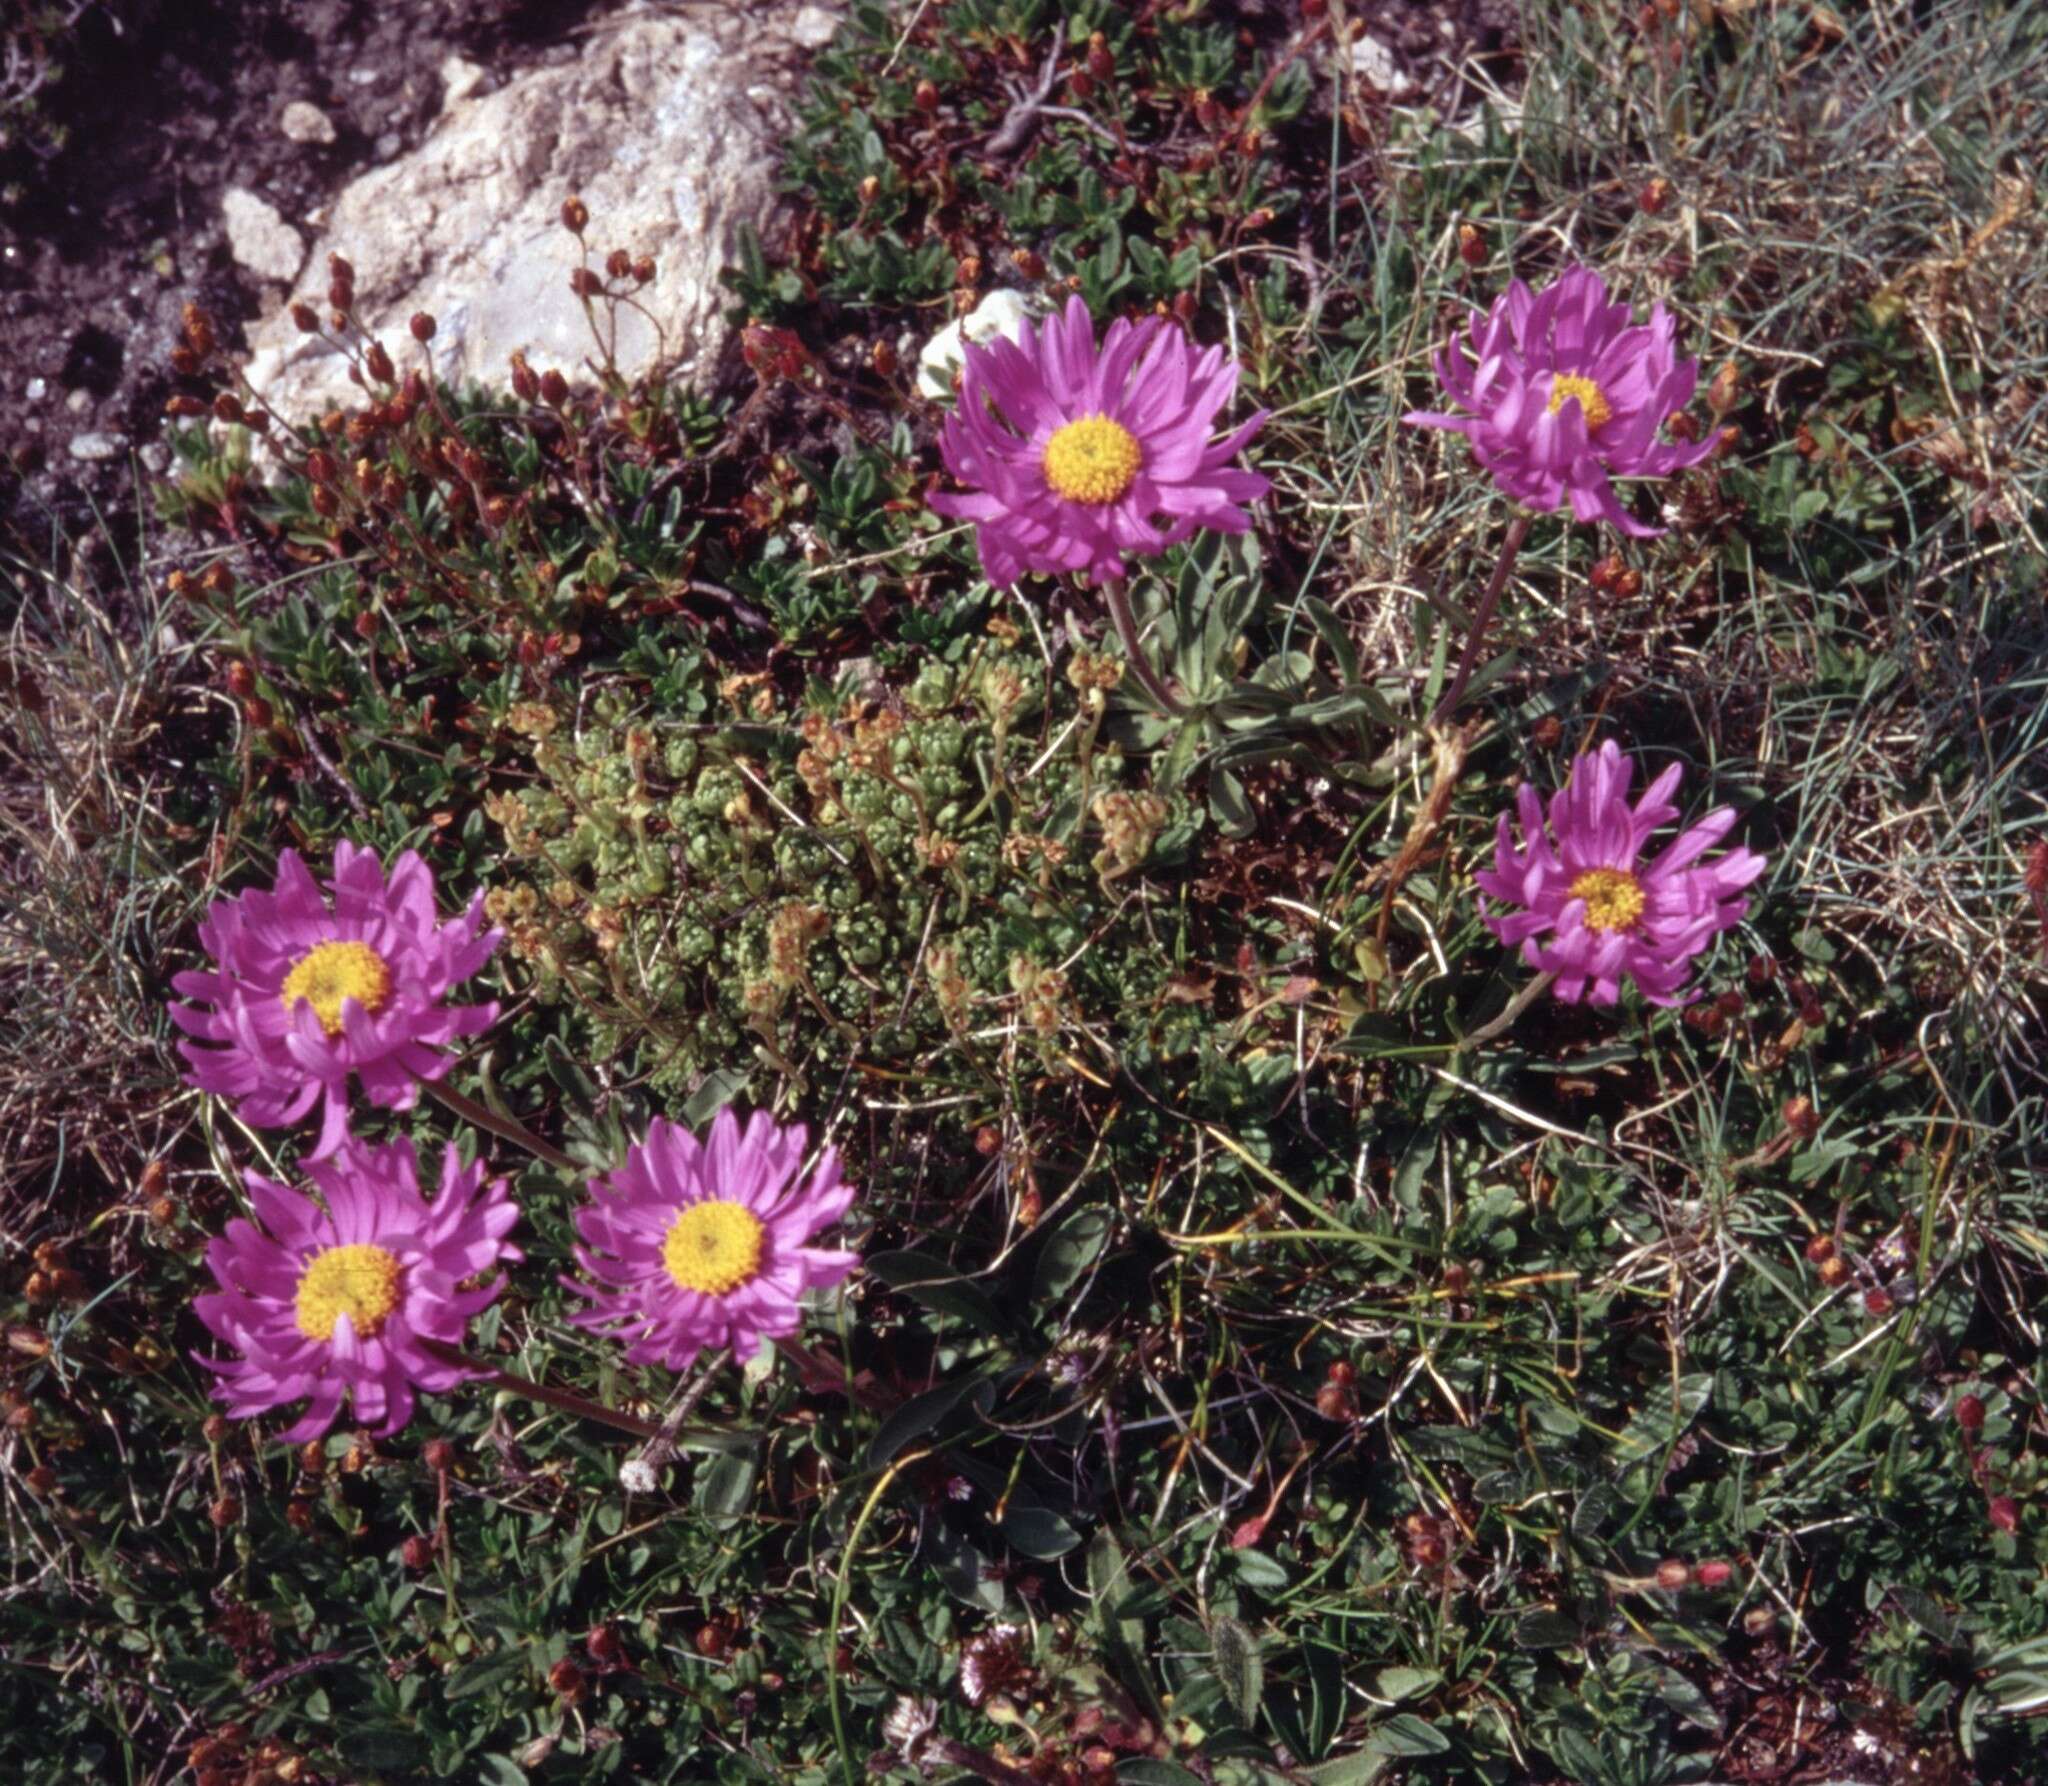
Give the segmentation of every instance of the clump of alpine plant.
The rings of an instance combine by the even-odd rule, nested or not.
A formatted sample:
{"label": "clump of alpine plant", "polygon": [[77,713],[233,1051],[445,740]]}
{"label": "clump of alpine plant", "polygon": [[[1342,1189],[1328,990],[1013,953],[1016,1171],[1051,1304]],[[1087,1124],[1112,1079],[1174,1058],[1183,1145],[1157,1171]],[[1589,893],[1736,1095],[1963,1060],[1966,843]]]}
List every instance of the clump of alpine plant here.
{"label": "clump of alpine plant", "polygon": [[438,1393],[490,1371],[455,1356],[472,1318],[496,1298],[504,1280],[476,1283],[484,1273],[523,1254],[505,1238],[520,1216],[503,1179],[485,1181],[481,1162],[465,1166],[452,1143],[443,1152],[438,1192],[430,1201],[420,1193],[415,1152],[409,1139],[374,1147],[352,1140],[306,1170],[319,1200],[254,1173],[244,1175],[256,1219],[237,1218],[207,1247],[207,1263],[220,1289],[194,1298],[195,1314],[237,1357],[198,1357],[217,1377],[214,1392],[232,1416],[253,1417],[302,1400],[308,1407],[283,1437],[296,1444],[330,1428],[347,1399],[352,1421],[386,1437],[407,1425],[419,1391]]}
{"label": "clump of alpine plant", "polygon": [[178,974],[172,984],[191,1004],[170,1006],[171,1019],[194,1040],[180,1043],[194,1086],[235,1102],[240,1117],[258,1127],[290,1127],[323,1100],[322,1127],[310,1161],[333,1155],[348,1136],[347,1080],[354,1075],[371,1104],[405,1110],[416,1102],[419,1082],[439,1079],[452,1064],[446,1045],[489,1028],[499,1013],[495,1001],[465,1007],[446,1003],[450,991],[485,966],[502,934],[484,927],[481,891],[459,919],[439,921],[431,870],[415,851],[401,854],[387,878],[376,852],[343,841],[336,844],[332,887],[324,893],[296,851],[283,850],[274,885],[216,901],[198,931],[215,968]]}
{"label": "clump of alpine plant", "polygon": [[1660,1007],[1685,1004],[1692,963],[1717,935],[1740,922],[1749,908],[1745,890],[1765,869],[1766,858],[1744,847],[1704,860],[1737,823],[1732,808],[1718,808],[1683,830],[1654,855],[1647,855],[1653,836],[1680,816],[1673,799],[1683,772],[1676,763],[1664,770],[1632,806],[1627,798],[1635,768],[1612,739],[1574,761],[1566,786],[1552,796],[1546,811],[1533,784],[1523,783],[1516,797],[1522,843],[1517,848],[1509,813],[1499,816],[1494,867],[1474,876],[1480,889],[1499,909],[1482,907],[1483,922],[1503,943],[1519,947],[1525,962],[1551,977],[1559,1000],[1613,1006],[1624,980],[1633,980],[1646,999]]}
{"label": "clump of alpine plant", "polygon": [[857,1252],[809,1245],[813,1237],[845,1215],[856,1193],[841,1177],[836,1151],[826,1147],[806,1173],[807,1129],[783,1125],[757,1110],[743,1129],[730,1109],[720,1111],[703,1137],[659,1117],[615,1172],[590,1182],[591,1200],[575,1218],[581,1242],[573,1251],[589,1280],[562,1280],[592,1305],[570,1317],[574,1323],[623,1343],[627,1359],[682,1371],[702,1352],[728,1348],[742,1363],[758,1353],[762,1339],[789,1340],[801,1329],[803,1293],[841,1283],[859,1261]]}

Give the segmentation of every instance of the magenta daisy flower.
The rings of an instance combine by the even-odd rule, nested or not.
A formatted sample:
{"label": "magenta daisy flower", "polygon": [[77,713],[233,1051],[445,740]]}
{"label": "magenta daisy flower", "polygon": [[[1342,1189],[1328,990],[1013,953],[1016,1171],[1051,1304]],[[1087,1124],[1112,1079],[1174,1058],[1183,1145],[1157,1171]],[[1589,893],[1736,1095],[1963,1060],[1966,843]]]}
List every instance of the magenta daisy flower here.
{"label": "magenta daisy flower", "polygon": [[490,957],[503,933],[482,931],[482,892],[459,920],[437,923],[432,874],[418,854],[406,851],[386,879],[375,851],[336,844],[332,908],[295,850],[282,852],[274,888],[216,901],[198,933],[219,971],[178,973],[175,990],[205,1005],[172,1005],[169,1014],[187,1034],[224,1047],[179,1043],[199,1089],[237,1101],[240,1116],[262,1128],[293,1125],[324,1095],[324,1123],[311,1161],[329,1157],[347,1134],[347,1078],[355,1073],[372,1104],[401,1109],[412,1107],[419,1079],[438,1079],[451,1064],[441,1045],[490,1027],[498,1005],[448,1006],[442,1002],[451,988],[475,974]]}
{"label": "magenta daisy flower", "polygon": [[1650,835],[1679,817],[1671,798],[1682,775],[1673,764],[1650,785],[1632,808],[1626,801],[1634,767],[1611,740],[1575,761],[1567,785],[1549,802],[1548,829],[1535,787],[1525,782],[1517,794],[1523,849],[1513,848],[1509,814],[1499,816],[1495,867],[1474,877],[1483,894],[1519,911],[1481,911],[1486,924],[1503,943],[1519,946],[1528,965],[1556,975],[1555,995],[1568,1002],[1616,1003],[1622,976],[1632,977],[1651,1003],[1667,1006],[1688,1002],[1682,988],[1694,956],[1745,915],[1749,902],[1739,895],[1766,867],[1764,857],[1741,847],[1705,864],[1699,859],[1732,829],[1737,815],[1724,806],[1682,831],[1651,860],[1642,860]]}
{"label": "magenta daisy flower", "polygon": [[625,1341],[629,1360],[681,1370],[703,1349],[729,1346],[742,1362],[757,1353],[761,1337],[782,1338],[798,1332],[802,1292],[839,1283],[858,1261],[857,1253],[809,1246],[808,1239],[843,1216],[855,1194],[841,1179],[836,1151],[827,1147],[806,1179],[802,1169],[808,1133],[801,1125],[784,1128],[757,1110],[743,1131],[730,1109],[720,1111],[703,1139],[659,1117],[615,1173],[591,1182],[592,1202],[577,1215],[576,1258],[596,1284],[562,1280],[595,1306],[571,1316],[571,1322]]}
{"label": "magenta daisy flower", "polygon": [[520,1216],[503,1179],[484,1184],[481,1162],[464,1167],[453,1144],[444,1150],[439,1191],[430,1203],[421,1196],[412,1142],[401,1139],[378,1148],[351,1141],[326,1162],[307,1168],[320,1202],[252,1172],[244,1175],[258,1221],[237,1218],[208,1246],[207,1263],[222,1289],[195,1298],[194,1311],[213,1335],[242,1355],[230,1360],[199,1357],[219,1377],[213,1392],[236,1417],[250,1417],[305,1398],[310,1406],[283,1438],[298,1443],[328,1430],[347,1395],[354,1420],[388,1436],[408,1423],[418,1390],[441,1392],[477,1374],[434,1354],[424,1341],[461,1344],[470,1318],[496,1299],[503,1279],[465,1290],[461,1285],[522,1252],[504,1239]]}
{"label": "magenta daisy flower", "polygon": [[1646,326],[1632,326],[1629,305],[1611,301],[1604,280],[1589,268],[1573,267],[1539,295],[1515,279],[1482,320],[1475,312],[1468,329],[1474,363],[1459,352],[1455,336],[1435,361],[1445,391],[1469,416],[1415,410],[1402,418],[1408,423],[1464,433],[1480,463],[1509,497],[1534,512],[1551,512],[1567,499],[1581,522],[1604,517],[1632,537],[1655,537],[1664,530],[1637,522],[1619,504],[1610,479],[1659,478],[1700,463],[1714,451],[1715,434],[1693,443],[1670,444],[1659,440],[1659,431],[1690,399],[1699,377],[1697,362],[1676,357],[1675,321],[1659,302]]}
{"label": "magenta daisy flower", "polygon": [[944,425],[941,442],[946,468],[969,491],[933,494],[929,505],[941,514],[973,521],[983,566],[992,584],[1007,588],[1022,573],[1082,572],[1098,583],[1125,575],[1124,554],[1153,555],[1205,528],[1240,534],[1250,526],[1243,504],[1264,496],[1270,480],[1230,464],[1267,416],[1262,410],[1220,441],[1210,439],[1216,418],[1234,393],[1239,370],[1219,346],[1197,352],[1181,328],[1160,317],[1113,321],[1098,349],[1086,303],[1075,295],[1063,315],[1025,326],[1017,343],[1000,337],[965,348],[959,405]]}

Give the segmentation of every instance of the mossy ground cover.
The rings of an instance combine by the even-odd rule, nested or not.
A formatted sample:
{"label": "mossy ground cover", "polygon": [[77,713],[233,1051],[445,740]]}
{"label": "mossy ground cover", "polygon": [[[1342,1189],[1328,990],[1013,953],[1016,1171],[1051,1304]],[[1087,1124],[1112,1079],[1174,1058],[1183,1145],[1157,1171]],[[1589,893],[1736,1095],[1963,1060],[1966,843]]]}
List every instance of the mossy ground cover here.
{"label": "mossy ground cover", "polygon": [[[0,1755],[20,1779],[849,1781],[867,1777],[1149,1783],[2033,1777],[2048,1676],[2039,1340],[2043,1269],[2043,497],[2048,297],[2036,179],[2048,32],[2024,5],[1530,7],[1504,101],[1447,120],[1391,109],[1346,73],[1344,9],[864,0],[818,65],[786,167],[793,218],[734,266],[742,366],[709,398],[610,377],[455,394],[433,383],[430,342],[363,344],[364,405],[250,450],[243,393],[195,318],[176,361],[193,412],[173,477],[95,539],[17,541],[5,741],[7,1321]],[[712,1375],[650,1484],[611,1430],[488,1388],[437,1398],[387,1442],[342,1429],[299,1453],[210,1414],[189,1303],[248,1166],[285,1178],[302,1136],[250,1129],[180,1084],[162,1004],[207,900],[342,839],[426,854],[450,903],[482,888],[509,941],[486,976],[508,1009],[452,1083],[602,1170],[651,1118],[764,1106],[833,1140],[856,1182],[861,1273],[811,1320],[821,1375],[786,1357]],[[1178,547],[1133,580],[1149,643],[1193,704],[1174,722],[1142,699],[1093,595],[1044,582],[991,592],[966,531],[930,513],[939,408],[913,392],[914,344],[993,285],[1083,296],[1098,319],[1159,308],[1240,359],[1274,490],[1249,538]],[[1429,727],[1508,516],[1459,443],[1399,427],[1455,317],[1576,257],[1678,312],[1728,449],[1654,495],[1671,531],[1642,545],[1540,519],[1457,727]],[[1481,925],[1472,882],[1511,794],[1605,738],[1684,770],[1689,812],[1729,803],[1770,868],[1684,1011],[1511,1003],[1529,975]],[[682,1387],[564,1323],[577,1181],[425,1105],[362,1129],[485,1146],[516,1181],[528,1258],[474,1337],[503,1367],[659,1421]],[[588,218],[594,321],[644,281]]]}

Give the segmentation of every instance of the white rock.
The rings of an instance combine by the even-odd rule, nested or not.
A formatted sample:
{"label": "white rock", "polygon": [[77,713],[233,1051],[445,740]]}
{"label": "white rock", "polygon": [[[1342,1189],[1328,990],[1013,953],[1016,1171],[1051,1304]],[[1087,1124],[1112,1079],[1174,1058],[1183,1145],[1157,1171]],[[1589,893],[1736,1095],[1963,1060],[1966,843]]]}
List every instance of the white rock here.
{"label": "white rock", "polygon": [[457,54],[450,54],[443,60],[439,71],[444,90],[443,101],[444,110],[450,110],[473,96],[489,77],[489,71],[484,67]]}
{"label": "white rock", "polygon": [[[414,311],[435,315],[434,361],[443,377],[503,386],[512,352],[523,351],[533,368],[582,375],[599,350],[569,280],[584,254],[558,217],[565,197],[580,194],[591,215],[585,241],[597,266],[614,247],[657,260],[658,278],[617,311],[616,364],[628,377],[652,371],[708,379],[728,338],[723,313],[732,300],[717,276],[735,257],[740,225],[772,226],[775,162],[791,126],[788,102],[805,58],[791,31],[817,5],[765,0],[681,16],[628,13],[588,40],[571,63],[530,68],[495,92],[468,97],[444,112],[423,144],[363,176],[333,200],[312,266],[338,251],[354,264],[357,319],[397,356]],[[271,406],[289,418],[361,401],[343,356],[291,326],[287,309],[254,328],[249,376]]]}
{"label": "white rock", "polygon": [[48,393],[48,382],[46,378],[39,376],[29,379],[26,388],[27,399],[32,402],[39,401]]}
{"label": "white rock", "polygon": [[1382,94],[1398,96],[1414,91],[1412,84],[1399,68],[1390,49],[1378,39],[1368,34],[1361,36],[1354,42],[1352,50],[1352,67],[1355,75]]}
{"label": "white rock", "polygon": [[337,136],[335,126],[325,113],[308,101],[296,100],[284,106],[280,119],[281,132],[291,141],[304,145],[321,145],[335,143]]}
{"label": "white rock", "polygon": [[94,431],[73,435],[68,444],[68,452],[72,458],[85,462],[104,461],[117,457],[124,450],[121,437],[109,433]]}
{"label": "white rock", "polygon": [[917,388],[922,395],[938,401],[953,396],[955,376],[963,361],[963,343],[983,344],[999,335],[1016,342],[1026,322],[1047,313],[1050,307],[1038,296],[1006,288],[991,292],[969,315],[949,323],[928,341],[920,352]]}
{"label": "white rock", "polygon": [[305,245],[298,233],[271,203],[244,187],[230,187],[223,196],[223,216],[231,253],[238,264],[264,278],[287,283],[296,278],[305,258]]}

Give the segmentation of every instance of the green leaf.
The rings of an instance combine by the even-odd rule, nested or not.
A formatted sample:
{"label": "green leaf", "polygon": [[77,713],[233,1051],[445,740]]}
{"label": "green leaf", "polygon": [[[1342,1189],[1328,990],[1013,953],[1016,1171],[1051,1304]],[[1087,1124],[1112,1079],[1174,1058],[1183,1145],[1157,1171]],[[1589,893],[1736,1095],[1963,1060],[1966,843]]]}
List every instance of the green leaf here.
{"label": "green leaf", "polygon": [[1177,1764],[1154,1758],[1134,1758],[1118,1763],[1117,1779],[1132,1786],[1202,1786],[1201,1778]]}
{"label": "green leaf", "polygon": [[909,1399],[886,1416],[866,1452],[867,1468],[878,1469],[885,1466],[912,1442],[940,1425],[966,1397],[986,1385],[986,1374],[975,1372],[942,1384]]}
{"label": "green leaf", "polygon": [[1351,1755],[1308,1768],[1302,1776],[1314,1786],[1370,1786],[1386,1769],[1388,1757],[1383,1753],[1367,1748]]}
{"label": "green leaf", "polygon": [[1380,1697],[1394,1701],[1413,1697],[1437,1685],[1443,1677],[1439,1670],[1400,1665],[1382,1668],[1375,1677],[1375,1689]]}
{"label": "green leaf", "polygon": [[1711,1372],[1684,1376],[1677,1385],[1675,1399],[1669,1383],[1660,1383],[1617,1440],[1613,1451],[1618,1466],[1626,1467],[1662,1455],[1702,1411],[1711,1396],[1714,1378]]}
{"label": "green leaf", "polygon": [[1106,1207],[1096,1206],[1075,1210],[1062,1221],[1045,1243],[1035,1271],[1031,1300],[1034,1308],[1044,1309],[1060,1301],[1098,1259],[1114,1226],[1114,1213]]}
{"label": "green leaf", "polygon": [[1219,827],[1226,836],[1237,838],[1249,836],[1256,827],[1256,817],[1250,805],[1242,783],[1235,774],[1226,769],[1212,770],[1209,780],[1209,808]]}
{"label": "green leaf", "polygon": [[1052,1561],[1077,1548],[1081,1541],[1079,1532],[1059,1514],[1043,1506],[1021,1503],[1013,1498],[1004,1512],[999,1528],[1012,1547],[1035,1560]]}
{"label": "green leaf", "polygon": [[680,1119],[685,1125],[695,1128],[707,1122],[744,1090],[751,1075],[747,1068],[735,1066],[724,1066],[711,1069],[684,1103]]}
{"label": "green leaf", "polygon": [[1216,1675],[1240,1719],[1248,1726],[1255,1721],[1263,1691],[1263,1668],[1257,1636],[1239,1621],[1220,1614],[1210,1621],[1211,1656]]}
{"label": "green leaf", "polygon": [[715,1456],[696,1473],[694,1504],[715,1522],[722,1523],[745,1514],[752,1505],[758,1473],[758,1457],[750,1452],[743,1455],[722,1454]]}
{"label": "green leaf", "polygon": [[959,1319],[987,1335],[1001,1336],[1006,1325],[992,1300],[983,1290],[959,1276],[941,1260],[917,1251],[897,1250],[870,1255],[865,1262],[867,1271],[891,1288],[899,1290],[933,1312]]}
{"label": "green leaf", "polygon": [[1369,1739],[1369,1745],[1387,1756],[1414,1757],[1444,1754],[1451,1748],[1450,1739],[1433,1724],[1412,1713],[1397,1713],[1375,1729]]}

